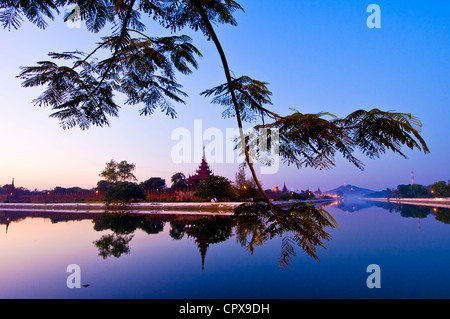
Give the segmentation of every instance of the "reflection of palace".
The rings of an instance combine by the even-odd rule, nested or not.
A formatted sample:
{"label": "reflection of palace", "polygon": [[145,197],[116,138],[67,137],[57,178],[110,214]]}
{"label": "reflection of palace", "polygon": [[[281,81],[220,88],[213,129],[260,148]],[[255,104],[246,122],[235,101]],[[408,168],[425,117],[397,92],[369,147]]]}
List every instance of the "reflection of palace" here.
{"label": "reflection of palace", "polygon": [[204,234],[199,233],[196,227],[188,227],[186,231],[188,237],[193,237],[200,251],[202,263],[202,271],[204,270],[204,266],[206,254],[209,244],[207,236]]}
{"label": "reflection of palace", "polygon": [[[225,241],[231,237],[234,229],[239,240],[239,231],[253,229],[252,218],[240,220],[232,216],[208,213],[200,214],[136,213],[90,213],[68,212],[46,212],[26,211],[16,212],[0,211],[0,225],[5,225],[5,235],[14,231],[14,224],[29,218],[40,218],[49,220],[53,223],[72,221],[92,220],[94,231],[111,230],[115,235],[116,242],[125,253],[129,252],[128,242],[133,238],[132,234],[139,229],[149,235],[161,233],[168,222],[170,227],[169,236],[176,240],[182,239],[185,235],[195,243],[200,253],[202,272],[205,268],[205,262],[207,251],[213,245]],[[333,203],[324,207],[331,206],[348,212],[348,208],[353,212],[371,206],[375,206],[386,209],[392,212],[399,212],[401,217],[408,218],[416,218],[419,222],[418,227],[420,227],[420,219],[425,218],[429,215],[434,216],[436,220],[446,224],[450,224],[450,209],[408,205],[398,205],[387,203],[365,201],[353,202],[347,201],[345,204],[341,202]],[[105,244],[109,250],[112,245],[100,238],[97,242]],[[101,250],[101,245],[95,246]],[[113,256],[119,257],[121,253]],[[258,216],[257,221],[262,220]]]}
{"label": "reflection of palace", "polygon": [[0,211],[0,225],[5,225],[6,235],[12,223],[16,223],[24,220],[27,218],[40,218],[50,220],[52,224],[62,222],[88,220],[92,220],[94,230],[99,231],[110,230],[119,235],[133,234],[138,228],[150,235],[163,232],[165,224],[169,223],[171,228],[169,234],[173,239],[178,240],[182,239],[186,233],[189,238],[193,238],[200,251],[203,272],[205,260],[207,250],[210,244],[214,244],[226,240],[231,235],[232,221],[230,216],[207,214],[160,214],[156,213],[146,214],[112,213],[97,213],[45,212],[28,212],[24,211],[18,212],[14,212]]}
{"label": "reflection of palace", "polygon": [[215,216],[215,217],[207,219],[202,218],[197,220],[192,224],[185,228],[185,232],[189,237],[193,238],[200,252],[202,263],[202,272],[204,269],[206,253],[208,248],[210,244],[216,244],[227,240],[232,234],[232,229],[236,220],[230,217],[219,216]]}

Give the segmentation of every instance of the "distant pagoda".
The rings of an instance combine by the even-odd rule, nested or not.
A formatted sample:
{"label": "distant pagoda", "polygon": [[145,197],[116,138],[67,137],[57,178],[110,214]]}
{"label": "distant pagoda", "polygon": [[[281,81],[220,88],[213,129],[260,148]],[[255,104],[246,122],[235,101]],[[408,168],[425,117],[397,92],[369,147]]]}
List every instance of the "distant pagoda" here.
{"label": "distant pagoda", "polygon": [[205,147],[203,147],[203,156],[202,161],[198,169],[197,170],[195,175],[190,175],[187,180],[186,184],[190,186],[197,186],[199,182],[206,179],[213,174],[209,167],[209,166],[206,160],[205,151]]}
{"label": "distant pagoda", "polygon": [[317,190],[315,193],[317,195],[322,195],[322,193],[319,186]]}

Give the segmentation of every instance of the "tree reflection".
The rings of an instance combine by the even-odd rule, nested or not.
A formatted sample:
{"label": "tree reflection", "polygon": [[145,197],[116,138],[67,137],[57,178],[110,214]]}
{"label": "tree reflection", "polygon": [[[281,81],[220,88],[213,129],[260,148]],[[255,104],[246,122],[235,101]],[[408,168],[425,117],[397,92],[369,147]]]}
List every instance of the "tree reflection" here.
{"label": "tree reflection", "polygon": [[152,221],[148,215],[138,214],[140,215],[135,215],[128,212],[104,212],[100,218],[94,221],[94,228],[96,231],[111,230],[114,234],[104,235],[98,240],[93,242],[99,251],[99,256],[101,256],[105,259],[110,256],[119,257],[123,254],[129,254],[130,250],[129,244],[134,236],[133,234],[138,228],[149,234],[156,234],[163,231],[164,225],[162,222],[156,221],[157,222]]}
{"label": "tree reflection", "polygon": [[214,244],[225,241],[232,235],[233,226],[234,220],[228,216],[200,217],[196,218],[188,217],[175,219],[167,215],[163,217],[157,214],[133,214],[129,212],[106,212],[94,221],[94,230],[99,231],[110,230],[114,233],[110,235],[104,235],[98,240],[93,242],[99,251],[99,255],[105,259],[110,256],[119,257],[124,253],[128,254],[130,251],[129,244],[133,237],[133,234],[138,228],[148,234],[156,234],[164,230],[164,221],[170,222],[171,228],[169,232],[170,237],[176,240],[181,240],[186,233],[190,238],[193,238],[199,249],[202,259],[202,269],[203,269],[207,249],[210,244]]}
{"label": "tree reflection", "polygon": [[173,221],[171,221],[170,224],[171,228],[169,232],[170,237],[176,240],[179,240],[183,238],[185,233],[185,226],[184,224],[176,223]]}
{"label": "tree reflection", "polygon": [[[246,203],[236,208],[234,216],[212,216],[176,215],[117,213],[106,213],[94,220],[94,229],[98,231],[111,230],[114,234],[102,236],[99,240],[93,242],[99,251],[99,255],[105,259],[110,256],[118,257],[130,252],[129,244],[133,237],[133,233],[138,229],[148,234],[156,234],[162,232],[166,223],[170,225],[169,236],[176,241],[187,237],[193,240],[199,250],[202,262],[202,269],[204,269],[206,254],[210,246],[227,240],[235,235],[238,242],[252,254],[258,247],[262,246],[275,237],[281,237],[279,267],[289,266],[297,255],[299,249],[319,262],[318,248],[326,249],[325,242],[331,240],[331,235],[327,232],[327,228],[337,228],[337,223],[325,209],[329,207],[323,203],[319,206],[303,202],[292,205],[288,210],[275,206],[277,213],[276,217],[265,203]],[[329,203],[328,205],[347,211],[350,207],[353,212],[372,206],[382,207],[392,212],[399,212],[402,217],[425,218],[430,214],[434,215],[437,221],[450,224],[450,209],[433,208],[420,206],[364,201],[352,202],[347,200],[347,203]]]}
{"label": "tree reflection", "polygon": [[415,205],[401,204],[395,206],[395,211],[400,213],[401,216],[407,218],[409,217],[421,219],[426,218],[429,214],[434,215],[436,220],[445,224],[450,224],[450,209],[448,208],[432,207]]}
{"label": "tree reflection", "polygon": [[124,254],[129,254],[130,250],[129,245],[128,245],[134,235],[124,235],[112,234],[108,234],[102,236],[98,241],[94,241],[94,245],[98,248],[99,252],[99,256],[103,257],[104,260],[108,257],[113,256],[117,258]]}
{"label": "tree reflection", "polygon": [[107,230],[107,229],[111,230],[116,234],[128,234],[132,233],[136,230],[140,223],[140,219],[138,219],[128,213],[122,212],[112,213],[104,212],[99,220],[95,221],[94,228],[97,231]]}
{"label": "tree reflection", "polygon": [[396,206],[396,211],[399,212],[402,217],[409,218],[418,218],[422,219],[427,217],[431,212],[431,208],[426,206],[406,205]]}
{"label": "tree reflection", "polygon": [[450,224],[450,209],[446,208],[430,207],[421,206],[407,205],[402,205],[396,208],[400,211],[402,217],[406,217],[425,218],[430,214],[434,215],[436,220],[445,224]]}
{"label": "tree reflection", "polygon": [[404,204],[392,202],[382,202],[366,200],[359,200],[351,199],[353,200],[339,201],[336,204],[331,202],[330,206],[334,206],[337,208],[346,212],[355,213],[360,210],[372,207],[377,207],[385,209],[392,213],[393,212],[400,213],[400,216],[406,218],[413,218],[422,219],[427,218],[430,214],[435,216],[435,220],[446,224],[450,224],[450,209],[442,207],[425,206],[409,204]]}
{"label": "tree reflection", "polygon": [[148,234],[156,234],[163,231],[164,226],[163,222],[157,221],[152,221],[149,215],[141,214],[132,214],[128,212],[119,212],[112,213],[106,212],[102,214],[100,219],[95,221],[94,228],[95,230],[100,231],[109,229],[110,230],[117,234],[130,234],[134,232],[138,229],[142,230]]}
{"label": "tree reflection", "polygon": [[258,203],[251,205],[242,205],[235,209],[236,231],[236,237],[242,246],[246,246],[250,253],[254,252],[255,247],[260,246],[269,240],[277,236],[284,236],[282,240],[279,267],[289,266],[296,255],[295,249],[295,245],[299,247],[306,253],[318,261],[320,260],[317,254],[317,246],[325,248],[324,244],[324,240],[330,240],[331,236],[323,229],[326,227],[337,228],[337,223],[329,213],[323,208],[318,208],[306,203],[299,203],[292,205],[289,209],[285,210],[277,207],[277,217],[276,219],[267,205]]}
{"label": "tree reflection", "polygon": [[446,224],[450,224],[450,209],[440,208],[433,208],[433,212],[435,215],[436,220]]}

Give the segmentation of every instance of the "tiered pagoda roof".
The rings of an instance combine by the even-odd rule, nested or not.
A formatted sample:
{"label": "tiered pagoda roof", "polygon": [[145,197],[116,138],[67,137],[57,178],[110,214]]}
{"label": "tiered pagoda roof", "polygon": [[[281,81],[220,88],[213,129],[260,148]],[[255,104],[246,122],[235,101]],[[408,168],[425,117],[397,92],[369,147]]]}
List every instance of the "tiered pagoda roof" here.
{"label": "tiered pagoda roof", "polygon": [[287,188],[285,183],[284,182],[284,186],[281,192],[286,193],[290,191],[287,189]]}
{"label": "tiered pagoda roof", "polygon": [[186,184],[196,186],[201,181],[206,179],[213,174],[209,167],[209,166],[206,160],[205,152],[205,148],[203,146],[203,156],[202,161],[199,167],[196,171],[196,175],[191,175],[189,176]]}

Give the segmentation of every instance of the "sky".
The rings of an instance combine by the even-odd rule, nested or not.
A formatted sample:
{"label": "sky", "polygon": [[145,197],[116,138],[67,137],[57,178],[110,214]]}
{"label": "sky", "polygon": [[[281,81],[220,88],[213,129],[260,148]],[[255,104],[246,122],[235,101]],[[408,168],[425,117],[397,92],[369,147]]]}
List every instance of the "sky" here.
{"label": "sky", "polygon": [[[415,0],[406,1],[315,0],[239,1],[246,11],[235,14],[239,26],[216,25],[216,29],[235,77],[247,75],[270,84],[274,112],[287,115],[292,107],[303,113],[330,112],[342,118],[355,110],[376,108],[413,114],[423,122],[422,134],[432,154],[404,148],[407,159],[397,154],[388,153],[374,160],[360,156],[365,165],[363,172],[337,155],[335,168],[322,171],[295,167],[281,163],[276,173],[261,174],[261,166],[256,167],[264,188],[286,185],[290,190],[319,189],[325,191],[346,184],[377,190],[411,183],[411,170],[416,183],[426,185],[442,180],[450,181],[449,150],[450,61],[450,2]],[[21,88],[20,66],[35,65],[37,61],[48,60],[47,52],[80,51],[90,52],[101,37],[111,30],[107,27],[97,35],[84,28],[70,28],[63,21],[63,15],[59,15],[44,31],[25,21],[19,30],[0,30],[0,133],[2,137],[0,161],[0,185],[9,184],[14,177],[16,185],[32,190],[52,189],[56,186],[94,188],[100,179],[98,175],[110,160],[125,160],[136,165],[135,175],[140,183],[151,177],[163,177],[170,186],[170,177],[177,171],[192,175],[199,166],[193,155],[201,151],[201,144],[209,147],[219,140],[225,145],[227,129],[236,129],[236,119],[222,117],[222,108],[199,94],[205,90],[226,82],[219,57],[212,43],[199,34],[186,29],[177,33],[190,35],[203,56],[199,60],[199,69],[189,76],[176,76],[189,96],[184,104],[175,104],[178,115],[175,120],[158,111],[149,116],[139,116],[139,106],[126,106],[119,93],[115,98],[121,108],[118,118],[112,118],[109,127],[93,127],[84,131],[78,128],[63,131],[57,119],[50,118],[51,108],[33,106],[32,102],[44,88]],[[173,138],[174,132],[190,132],[192,156],[188,163],[178,163],[172,154],[179,141]],[[239,166],[237,159],[226,164],[224,151],[223,159],[208,161],[215,175],[222,175],[233,181]],[[367,7],[373,3],[380,7],[381,28],[369,28]],[[150,35],[167,34],[159,25],[150,22],[146,33]],[[222,133],[208,140],[208,132]]]}

